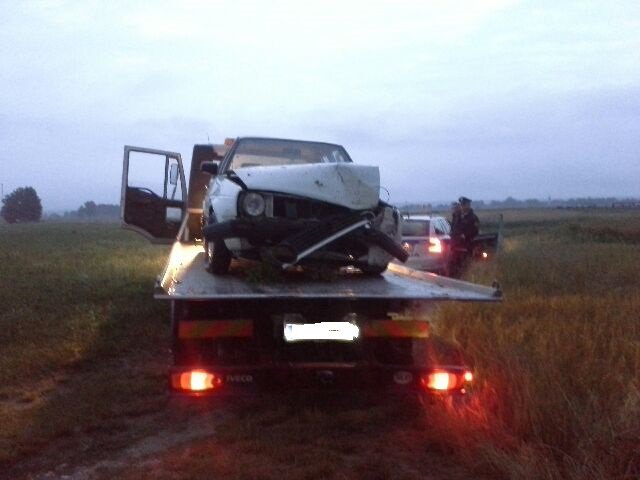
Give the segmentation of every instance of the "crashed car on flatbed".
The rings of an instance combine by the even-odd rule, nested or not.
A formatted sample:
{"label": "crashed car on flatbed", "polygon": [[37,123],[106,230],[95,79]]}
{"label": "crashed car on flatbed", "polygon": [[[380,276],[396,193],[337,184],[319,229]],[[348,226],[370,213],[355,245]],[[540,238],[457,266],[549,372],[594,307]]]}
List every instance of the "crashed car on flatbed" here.
{"label": "crashed car on flatbed", "polygon": [[402,219],[397,209],[380,200],[380,177],[378,167],[354,164],[343,146],[326,143],[277,139],[244,137],[236,139],[222,160],[204,162],[200,169],[212,175],[203,203],[202,223],[208,269],[215,274],[227,273],[232,258],[245,258],[269,262],[283,268],[314,264],[358,267],[363,273],[376,274],[383,272],[393,257],[405,262],[407,255],[400,244]]}

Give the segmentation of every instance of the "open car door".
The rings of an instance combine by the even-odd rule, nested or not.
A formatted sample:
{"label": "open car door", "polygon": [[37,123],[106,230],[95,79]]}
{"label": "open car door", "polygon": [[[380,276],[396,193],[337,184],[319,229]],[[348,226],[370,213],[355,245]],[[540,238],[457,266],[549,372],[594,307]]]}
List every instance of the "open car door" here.
{"label": "open car door", "polygon": [[121,204],[121,218],[123,227],[137,232],[149,239],[153,243],[171,243],[175,240],[186,212],[186,185],[183,165],[180,154],[148,148],[125,146],[124,153]]}

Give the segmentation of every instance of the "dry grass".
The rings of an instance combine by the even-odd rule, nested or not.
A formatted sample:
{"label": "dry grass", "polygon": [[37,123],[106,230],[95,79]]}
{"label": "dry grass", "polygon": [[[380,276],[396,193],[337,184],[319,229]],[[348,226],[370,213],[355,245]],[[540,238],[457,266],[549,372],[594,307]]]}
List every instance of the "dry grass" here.
{"label": "dry grass", "polygon": [[[142,458],[119,470],[95,471],[95,478],[354,478],[466,478],[453,459],[460,459],[473,478],[622,479],[640,476],[640,216],[625,212],[541,211],[505,213],[506,248],[495,264],[474,267],[467,279],[488,283],[498,277],[507,296],[501,305],[448,304],[441,308],[434,329],[462,346],[477,369],[477,385],[467,405],[451,408],[445,416],[441,405],[365,405],[350,396],[337,400],[280,398],[239,405],[206,406],[225,412],[212,427],[217,432],[182,445],[173,444],[151,459]],[[164,395],[169,335],[167,306],[152,300],[151,287],[167,252],[111,225],[0,225],[0,463],[26,475],[59,464],[118,457],[127,446],[188,423],[194,412],[173,410]]]}
{"label": "dry grass", "polygon": [[459,342],[477,366],[479,385],[469,406],[448,417],[440,417],[439,434],[457,448],[470,464],[513,478],[586,479],[640,478],[640,247],[640,216],[628,214],[604,216],[599,214],[581,218],[579,223],[565,218],[549,224],[543,233],[537,227],[517,226],[509,230],[504,252],[495,265],[470,271],[469,278],[486,281],[494,277],[500,278],[507,297],[504,304],[490,308],[467,305],[450,305],[442,309],[437,331]]}
{"label": "dry grass", "polygon": [[54,438],[62,438],[81,431],[104,427],[121,415],[143,411],[158,403],[158,394],[164,391],[168,336],[168,306],[152,302],[153,278],[161,268],[167,249],[150,247],[135,235],[126,233],[111,225],[91,225],[46,224],[0,226],[0,464],[37,451]]}

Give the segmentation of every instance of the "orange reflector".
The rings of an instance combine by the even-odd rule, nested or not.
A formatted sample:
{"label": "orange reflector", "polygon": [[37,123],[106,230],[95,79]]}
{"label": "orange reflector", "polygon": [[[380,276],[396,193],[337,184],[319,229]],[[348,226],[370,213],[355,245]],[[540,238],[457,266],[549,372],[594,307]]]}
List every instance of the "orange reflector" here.
{"label": "orange reflector", "polygon": [[428,251],[431,253],[442,253],[442,244],[439,238],[435,237],[430,237],[429,240],[429,244]]}
{"label": "orange reflector", "polygon": [[222,379],[215,374],[202,370],[193,370],[185,372],[179,373],[171,375],[172,387],[177,390],[180,390],[196,392],[200,392],[217,388],[222,385]]}
{"label": "orange reflector", "polygon": [[407,338],[425,338],[429,337],[430,327],[429,323],[425,321],[413,320],[376,320],[363,324],[360,329],[364,337],[384,337]]}
{"label": "orange reflector", "polygon": [[182,339],[228,338],[241,337],[251,337],[253,334],[253,322],[249,320],[236,319],[238,320],[184,320],[179,323],[178,328],[178,337]]}

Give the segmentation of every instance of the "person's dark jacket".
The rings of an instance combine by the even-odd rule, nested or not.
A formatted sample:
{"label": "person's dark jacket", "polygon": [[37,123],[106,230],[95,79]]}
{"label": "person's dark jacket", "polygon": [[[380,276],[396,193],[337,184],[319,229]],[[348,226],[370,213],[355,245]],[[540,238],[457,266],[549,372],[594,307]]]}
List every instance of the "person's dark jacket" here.
{"label": "person's dark jacket", "polygon": [[472,209],[470,209],[466,212],[462,212],[458,215],[454,216],[452,225],[451,234],[453,241],[459,244],[464,244],[469,245],[472,240],[476,237],[479,231],[479,219]]}

